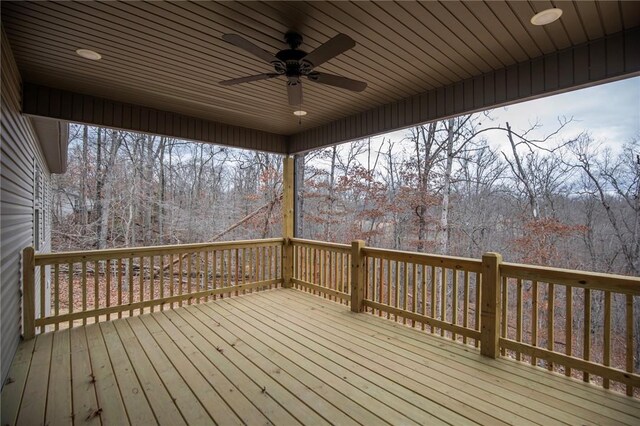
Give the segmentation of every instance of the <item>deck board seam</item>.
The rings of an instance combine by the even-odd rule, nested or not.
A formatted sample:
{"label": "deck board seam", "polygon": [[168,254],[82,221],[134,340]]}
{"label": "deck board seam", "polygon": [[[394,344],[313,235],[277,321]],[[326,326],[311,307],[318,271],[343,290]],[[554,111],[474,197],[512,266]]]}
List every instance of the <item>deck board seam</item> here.
{"label": "deck board seam", "polygon": [[[229,331],[227,332],[232,335],[233,335],[259,356],[265,359],[269,363],[285,371],[291,378],[293,380],[297,381],[301,386],[305,387],[319,399],[321,399],[328,405],[332,407],[338,412],[342,413],[344,416],[348,417],[345,413],[329,401],[313,390],[306,385],[298,378],[294,375],[288,372],[284,367],[280,366],[264,356],[260,351],[253,347],[245,340]],[[203,324],[214,334],[224,341],[227,341],[212,329],[211,326],[204,322],[201,318],[197,317],[194,313],[190,312],[194,319],[201,322]],[[269,372],[249,358],[244,354],[242,354],[248,362],[253,364],[257,368],[265,374],[271,377]],[[319,412],[307,403],[303,401],[300,402],[304,404],[315,413],[329,422],[331,421],[322,415],[324,414]],[[196,306],[196,308],[201,315],[207,315]],[[285,390],[289,391],[285,386],[281,384]],[[299,399],[297,395],[292,395]]]}
{"label": "deck board seam", "polygon": [[[320,336],[317,332],[307,334],[313,343],[325,348],[333,353],[336,347],[341,347],[345,354],[341,354],[341,356],[353,363],[361,365],[363,369],[370,371],[372,375],[379,377],[383,377],[410,392],[419,394],[423,398],[431,400],[434,404],[438,404],[445,409],[451,411],[447,406],[432,399],[414,389],[411,388],[406,385],[407,381],[415,382],[414,386],[430,388],[432,392],[436,393],[440,390],[430,384],[423,383],[408,376],[402,374],[380,362],[378,362],[365,355],[352,353],[352,349],[338,343],[332,342],[324,336]],[[297,336],[304,336],[304,329],[299,331],[285,324],[285,321],[279,322],[278,319],[271,319],[281,327],[285,327]],[[501,422],[500,418],[496,417],[495,413],[490,414],[478,407],[471,408],[478,412],[494,418],[494,423]],[[520,424],[529,420],[517,414],[518,413],[509,413],[520,418]],[[376,364],[384,373],[375,371],[369,366]],[[397,396],[419,409],[423,409],[398,395]],[[472,413],[465,415],[468,420],[474,421]],[[480,404],[491,404],[479,398],[476,398]],[[401,375],[405,378],[401,380],[394,379],[394,375]],[[267,312],[264,307],[259,307],[262,312]],[[459,403],[465,404],[464,400],[459,400]],[[448,386],[446,383],[439,381],[444,386]],[[467,394],[469,397],[474,398],[473,394]],[[236,300],[235,303],[242,303],[242,301]],[[294,327],[300,327],[297,323]],[[349,357],[346,353],[351,353]],[[361,362],[361,360],[366,360],[366,362]],[[272,313],[276,318],[278,316]],[[320,339],[325,340],[323,343]]]}
{"label": "deck board seam", "polygon": [[[302,370],[314,377],[318,381],[324,384],[343,397],[351,401],[352,404],[356,404],[365,411],[370,413],[381,421],[388,423],[386,420],[373,413],[360,403],[354,400],[352,395],[345,394],[345,390],[340,390],[329,383],[327,383],[325,378],[319,377],[315,374],[311,372],[306,368],[295,361],[289,356],[274,348],[254,334],[247,331],[253,338],[270,348],[284,358],[285,358]],[[349,387],[354,389],[356,392],[360,392],[370,398],[372,398],[350,383],[347,383]],[[207,305],[200,305],[203,307],[211,310],[214,314],[222,316],[221,314]],[[341,380],[341,378],[333,373],[321,367],[317,367],[334,376]],[[358,418],[353,417],[347,413],[345,413],[358,422],[361,422]],[[299,357],[304,358],[304,355],[296,353]],[[211,317],[215,322],[215,318]],[[246,327],[242,329],[246,331]]]}
{"label": "deck board seam", "polygon": [[[413,407],[414,412],[417,410],[423,413],[423,415],[430,415],[430,413],[426,412],[423,408],[409,402],[405,399],[399,396],[378,384],[372,382],[368,374],[356,373],[350,370],[350,375],[359,377],[361,381],[367,382],[385,392],[391,397],[403,402],[403,403]],[[335,359],[330,359],[325,354],[318,352],[318,350],[310,348],[308,345],[297,341],[292,337],[285,334],[268,324],[263,325],[268,328],[272,328],[274,333],[278,333],[282,335],[284,339],[292,341],[294,344],[298,344],[307,349],[315,353],[317,357],[326,359],[329,363],[334,364],[337,368],[349,371],[349,369],[337,363]],[[381,400],[379,396],[375,396],[367,393],[371,397],[395,412],[399,413],[403,416],[409,417],[409,414],[405,413],[393,404],[391,406],[389,401]],[[334,371],[327,369],[330,367],[322,367],[322,368],[339,377],[341,376]],[[355,365],[358,362],[346,359]],[[369,370],[366,366],[362,366],[363,369],[369,371]],[[393,383],[393,381],[386,378],[389,382]],[[259,319],[249,316],[257,321]],[[250,324],[245,318],[245,323]],[[225,304],[219,306],[224,308]],[[306,356],[305,355],[298,352],[302,356]],[[241,318],[234,314],[239,319]]]}
{"label": "deck board seam", "polygon": [[[603,395],[604,390],[593,386],[589,386],[585,383],[567,378],[563,375],[553,374],[537,374],[545,371],[527,370],[530,366],[512,360],[508,358],[498,358],[503,363],[495,363],[491,360],[479,358],[471,360],[480,362],[486,365],[490,364],[499,368],[507,374],[514,374],[511,369],[530,376],[548,379],[561,386],[572,388],[587,393],[592,397],[601,400],[603,396],[608,400],[624,405],[631,409],[637,410],[637,406],[631,398],[612,392]],[[385,332],[392,333],[401,332],[404,338],[409,339],[422,345],[433,347],[430,343],[418,339],[428,335],[409,335],[405,333],[413,333],[421,331],[410,327],[398,327],[399,323],[371,315],[355,316],[355,319],[366,326],[373,327],[380,331],[380,326]],[[470,351],[480,354],[472,346],[459,345],[449,339],[440,339],[443,344],[438,346],[443,350],[455,356],[463,356],[469,359]],[[339,303],[322,305],[334,311],[343,314],[347,312],[341,309]],[[282,295],[288,299],[299,301],[292,297]],[[304,295],[310,300],[315,296]],[[298,290],[290,290],[297,293],[305,293]],[[501,367],[510,368],[511,370],[506,370]],[[563,388],[558,390],[564,392]]]}
{"label": "deck board seam", "polygon": [[[523,370],[529,365],[521,365],[507,358],[500,358],[501,363],[494,363],[490,360],[471,358],[469,350],[474,350],[473,346],[468,348],[462,345],[458,348],[455,342],[442,339],[443,344],[435,349],[444,351],[455,357],[463,357],[471,361],[479,362],[498,369],[506,378],[515,374],[524,380],[528,380],[532,377],[538,377],[537,383],[543,386],[547,386],[548,382],[541,382],[540,373],[547,373],[543,371],[533,371]],[[421,331],[410,327],[400,327],[393,321],[369,315],[367,316],[356,316],[355,319],[365,327],[377,333],[384,332],[388,336],[401,331],[403,339],[407,339],[409,344],[421,350],[433,351],[433,345],[420,338],[425,337],[434,337],[430,335],[409,335]],[[602,395],[603,390],[592,386],[551,373],[547,378],[561,386],[570,386],[589,395],[589,398],[581,398],[603,406],[602,398],[613,403],[623,405],[631,410],[638,411],[638,406],[633,404],[633,401],[619,400],[626,397],[612,393]],[[339,304],[334,306],[326,304],[334,312],[344,313]],[[631,413],[612,407],[607,407],[613,410],[625,413],[634,417],[639,417]],[[559,389],[554,387],[556,391],[566,393],[566,389]],[[285,297],[291,300],[299,300],[286,296],[282,293],[281,297]],[[318,305],[311,302],[312,298],[307,298],[310,305]],[[455,359],[447,358],[454,363]],[[512,372],[516,370],[519,374]],[[297,290],[291,290],[301,293]]]}
{"label": "deck board seam", "polygon": [[[410,353],[415,356],[422,357],[424,356],[424,350],[421,354],[402,347],[387,349],[384,340],[374,336],[368,336],[365,338],[358,335],[358,330],[354,329],[352,323],[336,316],[326,315],[322,312],[319,313],[325,318],[337,320],[344,320],[340,323],[345,327],[340,328],[338,332],[346,333],[350,336],[377,347],[379,351],[383,351],[388,350],[392,353],[401,357],[412,364],[416,361],[412,359],[404,353]],[[500,388],[504,392],[513,392],[529,390],[530,392],[538,394],[539,391],[527,389],[516,383],[512,383],[509,385],[501,380],[496,383],[491,383],[491,386],[495,388]],[[604,419],[611,420],[611,417],[591,411],[580,414],[570,413],[559,407],[554,407],[559,411],[573,418],[581,418],[585,421],[593,421],[593,418],[589,415],[600,417]],[[311,318],[305,316],[303,311],[296,310],[294,305],[292,304],[287,306],[291,308],[286,315],[293,315],[292,312],[296,311],[299,315],[294,318],[306,318],[305,322],[310,325],[312,325]],[[432,356],[430,359],[430,364],[438,364],[442,366],[442,368],[450,368],[450,366],[446,364],[436,356]],[[533,411],[541,415],[547,415],[552,416],[539,408],[528,407]],[[338,339],[344,338],[339,335],[329,330],[324,330]],[[271,300],[282,302],[283,299],[276,295],[272,295]],[[536,400],[537,403],[543,406],[549,406],[549,404],[543,400]],[[493,390],[495,391],[490,391],[492,395],[495,395],[501,398],[501,395],[497,393],[498,389]],[[466,381],[471,380],[475,381],[475,377],[466,380],[467,372],[463,377]],[[553,418],[557,421],[566,423],[566,421],[559,418]],[[514,404],[521,404],[517,401],[512,399],[511,402]],[[472,386],[477,387],[480,385],[469,383]],[[439,374],[448,374],[444,371],[440,371]],[[380,355],[388,359],[390,358],[384,355]],[[410,366],[405,364],[406,368],[411,368]],[[360,344],[359,346],[367,349]],[[496,378],[494,376],[487,378]],[[371,338],[372,342],[368,342]],[[361,336],[364,333],[360,333]],[[522,397],[526,397],[523,394]],[[377,342],[382,344],[375,343]]]}

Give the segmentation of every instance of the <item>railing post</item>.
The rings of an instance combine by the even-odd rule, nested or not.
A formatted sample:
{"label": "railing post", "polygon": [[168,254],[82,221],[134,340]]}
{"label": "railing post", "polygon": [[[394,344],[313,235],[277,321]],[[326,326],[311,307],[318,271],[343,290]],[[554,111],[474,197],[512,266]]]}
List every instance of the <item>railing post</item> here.
{"label": "railing post", "polygon": [[26,340],[31,339],[35,337],[35,253],[33,247],[27,247],[23,249],[22,266],[22,276],[23,280],[22,299],[23,327],[23,338]]}
{"label": "railing post", "polygon": [[363,312],[364,288],[364,280],[365,258],[362,251],[365,245],[365,242],[361,240],[356,240],[352,242],[350,273],[351,271],[351,312]]}
{"label": "railing post", "polygon": [[294,235],[294,158],[288,156],[283,159],[283,202],[282,206],[283,222],[283,235],[284,241],[282,262],[283,280],[283,287],[287,288],[292,286],[291,279],[293,275],[293,247],[290,240]]}
{"label": "railing post", "polygon": [[481,354],[488,357],[497,358],[499,353],[499,324],[501,311],[500,298],[500,264],[502,261],[502,256],[498,253],[493,253],[489,252],[484,254],[482,258],[482,272],[481,297]]}

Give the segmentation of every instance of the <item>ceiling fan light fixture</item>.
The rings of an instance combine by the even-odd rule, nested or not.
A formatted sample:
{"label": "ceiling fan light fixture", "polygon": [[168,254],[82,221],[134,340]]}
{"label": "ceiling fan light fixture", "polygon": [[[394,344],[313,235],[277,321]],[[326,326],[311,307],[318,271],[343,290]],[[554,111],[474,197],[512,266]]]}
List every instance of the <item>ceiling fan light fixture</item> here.
{"label": "ceiling fan light fixture", "polygon": [[303,110],[297,110],[292,113],[296,116],[306,116],[307,114],[307,112]]}
{"label": "ceiling fan light fixture", "polygon": [[88,49],[78,49],[74,52],[80,56],[86,59],[92,60],[96,61],[101,59],[102,57],[100,54],[92,50]]}
{"label": "ceiling fan light fixture", "polygon": [[559,19],[562,15],[563,11],[559,8],[551,8],[542,11],[536,14],[532,17],[530,21],[533,25],[540,26],[547,25]]}

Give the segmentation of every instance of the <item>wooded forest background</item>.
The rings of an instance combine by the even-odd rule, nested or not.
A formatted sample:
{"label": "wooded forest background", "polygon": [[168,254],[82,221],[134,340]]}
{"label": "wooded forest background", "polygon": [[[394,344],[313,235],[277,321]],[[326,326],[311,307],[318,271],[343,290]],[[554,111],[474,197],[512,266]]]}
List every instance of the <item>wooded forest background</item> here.
{"label": "wooded forest background", "polygon": [[[296,158],[296,185],[298,196],[297,236],[343,243],[362,238],[372,246],[479,258],[486,251],[498,251],[509,261],[633,275],[640,273],[640,141],[596,141],[586,131],[566,141],[558,136],[571,120],[560,118],[557,126],[539,137],[543,130],[536,124],[527,129],[512,129],[509,124],[492,121],[490,112],[465,116],[408,129],[403,139],[362,140],[307,153]],[[280,156],[156,136],[72,124],[70,134],[68,173],[54,177],[53,228],[53,250],[62,250],[155,245],[271,237],[281,235],[282,160]],[[487,134],[504,139],[499,150],[488,143]]]}

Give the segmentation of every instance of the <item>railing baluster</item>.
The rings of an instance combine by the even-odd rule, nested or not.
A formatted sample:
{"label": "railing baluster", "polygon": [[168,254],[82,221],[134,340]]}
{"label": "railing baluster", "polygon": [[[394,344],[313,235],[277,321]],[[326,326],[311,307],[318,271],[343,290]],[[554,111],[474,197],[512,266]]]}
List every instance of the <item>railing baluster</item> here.
{"label": "railing baluster", "polygon": [[[129,257],[128,260],[127,282],[128,290],[128,301],[131,306],[134,302],[134,292],[133,261],[134,261],[133,257]],[[134,314],[134,310],[130,308],[129,313],[130,318]],[[122,301],[120,300],[118,305],[122,305]]]}
{"label": "railing baluster", "polygon": [[[413,280],[412,285],[412,312],[417,313],[417,297],[418,293],[417,289],[418,283],[417,270],[417,266],[414,262],[412,265],[412,276]],[[416,328],[416,321],[412,319],[412,326]]]}
{"label": "railing baluster", "polygon": [[[94,263],[94,310],[100,309],[99,302],[99,279],[100,271],[99,269],[100,265],[99,260],[95,260]],[[99,318],[97,314],[94,318],[94,323],[98,323]]]}
{"label": "railing baluster", "polygon": [[[426,317],[427,315],[427,265],[423,263],[422,268],[422,277],[421,281],[422,289],[422,315]],[[426,330],[426,324],[423,320],[421,327],[423,331]]]}
{"label": "railing baluster", "polygon": [[[160,255],[159,260],[160,264],[159,265],[160,276],[159,277],[159,291],[160,299],[164,299],[164,255]],[[159,307],[159,311],[164,311],[164,303],[161,303]]]}
{"label": "railing baluster", "polygon": [[[139,285],[139,302],[143,302],[144,300],[144,259],[146,259],[142,256],[140,256],[139,261],[138,277]],[[139,314],[142,315],[144,312],[144,308],[141,306],[139,310]],[[130,270],[130,274],[134,273]]]}
{"label": "railing baluster", "polygon": [[[447,279],[446,270],[445,266],[440,268],[441,276],[441,300],[440,304],[441,310],[441,321],[446,322],[447,300]],[[445,329],[441,327],[440,333],[441,331],[441,336],[445,337]]]}
{"label": "railing baluster", "polygon": [[[87,311],[87,270],[86,261],[81,262],[81,272],[82,276],[81,280],[82,284],[82,310],[83,312]],[[82,317],[82,325],[86,325],[86,317]]]}
{"label": "railing baluster", "polygon": [[[508,286],[508,279],[506,276],[502,278],[502,301],[501,324],[501,337],[506,338],[508,337],[508,313],[509,309]],[[506,350],[501,347],[500,352],[502,356],[506,355]]]}
{"label": "railing baluster", "polygon": [[[584,289],[584,326],[583,359],[588,361],[591,357],[590,358],[591,346],[591,293],[590,289]],[[589,376],[590,376],[588,372],[583,372],[583,381],[589,382]]]}
{"label": "railing baluster", "polygon": [[[45,313],[46,287],[46,281],[45,272],[46,266],[42,265],[38,267],[39,269],[40,291],[40,313],[39,318],[43,318],[47,315]],[[40,333],[44,333],[46,330],[46,326],[40,326]]]}
{"label": "railing baluster", "polygon": [[[110,307],[111,303],[111,279],[112,271],[111,260],[107,258],[106,263],[106,286],[105,290],[106,296],[106,308]],[[107,313],[107,321],[110,321],[111,315],[110,313]]]}
{"label": "railing baluster", "polygon": [[[173,297],[175,293],[175,288],[174,259],[174,254],[172,253],[169,258],[169,265],[170,285],[169,289],[170,295],[170,297]],[[170,304],[170,309],[174,309],[174,303],[173,298]]]}
{"label": "railing baluster", "polygon": [[[392,299],[392,264],[391,260],[387,260],[387,304],[388,306],[392,306],[391,297]],[[390,319],[391,317],[391,313],[387,313],[387,318]]]}
{"label": "railing baluster", "polygon": [[[155,300],[155,277],[154,260],[155,256],[151,255],[149,258],[149,300]],[[154,312],[154,306],[152,303],[150,307],[150,312]]]}
{"label": "railing baluster", "polygon": [[[185,255],[181,253],[177,256],[179,256],[178,271],[178,295],[180,296],[184,295],[183,294],[183,285],[184,269],[183,261],[185,257]],[[178,304],[179,308],[183,306],[183,301],[182,297],[180,297]]]}
{"label": "railing baluster", "polygon": [[[73,299],[74,301],[73,294],[73,263],[69,263],[68,266],[68,313],[72,314],[74,310],[73,307]],[[70,320],[68,325],[70,329],[71,328],[73,327],[73,320]]]}
{"label": "railing baluster", "polygon": [[[60,297],[59,274],[59,263],[55,263],[54,268],[54,312],[56,316],[60,315]],[[59,323],[57,320],[55,323],[55,331],[59,330]]]}
{"label": "railing baluster", "polygon": [[[437,277],[436,268],[435,266],[431,266],[431,318],[436,318],[436,314],[437,294],[438,290],[437,281],[438,281]],[[434,334],[435,332],[435,326],[432,325],[430,328],[431,333]]]}
{"label": "railing baluster", "polygon": [[[531,327],[531,336],[532,346],[537,347],[538,345],[538,308],[539,310],[538,301],[538,284],[537,280],[532,280],[532,304]],[[531,365],[537,365],[537,358],[532,355],[531,358]]]}
{"label": "railing baluster", "polygon": [[187,302],[188,306],[192,304],[192,297],[189,296],[192,294],[192,264],[194,259],[195,253],[191,253],[186,257],[187,261],[187,295],[189,295]]}
{"label": "railing baluster", "polygon": [[[205,250],[204,255],[205,255],[204,260],[204,267],[203,286],[203,290],[207,290],[207,292],[210,288],[209,283],[209,276],[210,278],[209,269],[209,260],[210,252]],[[205,303],[209,301],[209,295],[207,294],[204,298]]]}
{"label": "railing baluster", "polygon": [[[464,286],[463,295],[464,299],[463,304],[463,327],[468,329],[469,319],[469,315],[470,283],[469,272],[466,270],[464,270]],[[467,337],[463,335],[462,340],[464,344],[467,344]]]}
{"label": "railing baluster", "polygon": [[[626,322],[626,371],[633,374],[634,362],[634,334],[633,325],[634,321],[633,312],[633,295],[627,293],[626,298],[626,316],[625,314]],[[626,394],[629,396],[633,396],[634,387],[630,385],[626,385]]]}
{"label": "railing baluster", "polygon": [[[604,327],[603,360],[603,365],[610,366],[611,360],[610,352],[611,348],[611,291],[604,291]],[[608,389],[610,385],[610,382],[608,378],[603,378],[603,388]]]}
{"label": "railing baluster", "polygon": [[[481,326],[480,322],[481,314],[481,305],[482,289],[481,282],[482,278],[482,274],[475,272],[475,294],[476,298],[475,305],[475,328],[477,331],[481,331]],[[480,347],[480,340],[476,338],[475,343],[475,347]]]}
{"label": "railing baluster", "polygon": [[[522,319],[523,301],[523,297],[522,293],[523,289],[522,283],[522,279],[518,278],[516,286],[517,295],[516,308],[516,341],[522,342],[522,335],[523,323]],[[520,361],[522,358],[521,352],[517,351],[516,354],[516,360]]]}
{"label": "railing baluster", "polygon": [[[451,270],[453,280],[452,281],[452,287],[453,285],[452,294],[452,322],[454,325],[458,325],[458,272],[455,268]],[[451,333],[451,339],[455,341],[457,338],[456,333]]]}
{"label": "railing baluster", "polygon": [[236,288],[235,292],[235,296],[238,296],[239,294],[237,287],[239,284],[239,251],[237,248],[234,250],[235,254],[235,281],[234,285]]}
{"label": "railing baluster", "polygon": [[[573,289],[569,286],[565,286],[565,303],[566,301],[565,310],[566,310],[565,315],[566,324],[565,325],[565,352],[567,356],[572,356],[572,347],[573,325]],[[569,378],[571,375],[571,369],[569,365],[565,365],[565,375]]]}
{"label": "railing baluster", "polygon": [[[548,289],[548,316],[547,327],[548,325],[547,334],[547,349],[554,351],[554,329],[555,309],[554,283],[547,283]],[[547,367],[549,371],[553,371],[553,362],[547,360]]]}
{"label": "railing baluster", "polygon": [[[118,259],[117,265],[118,267],[117,275],[118,279],[117,294],[117,300],[118,306],[122,306],[123,298],[122,300],[123,280],[123,266],[122,259]],[[122,311],[118,311],[118,318],[122,318]],[[129,286],[131,292],[133,288],[131,280]],[[130,257],[130,266],[132,261]],[[130,295],[130,301],[131,299],[131,293]]]}

